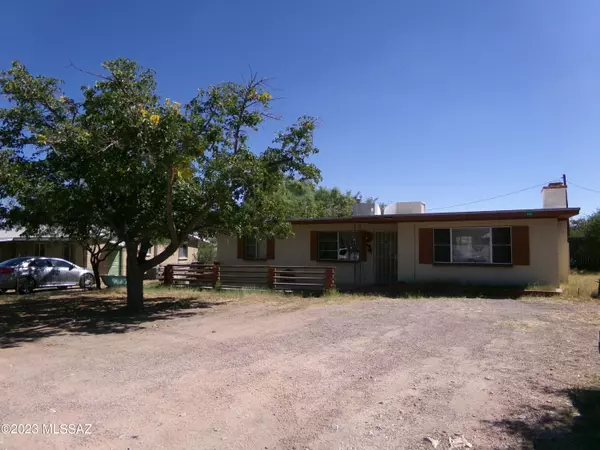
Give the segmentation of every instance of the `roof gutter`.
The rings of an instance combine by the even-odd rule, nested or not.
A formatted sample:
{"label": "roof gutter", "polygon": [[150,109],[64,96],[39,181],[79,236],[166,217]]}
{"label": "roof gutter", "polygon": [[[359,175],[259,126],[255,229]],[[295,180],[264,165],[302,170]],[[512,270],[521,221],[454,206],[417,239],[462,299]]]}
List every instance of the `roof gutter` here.
{"label": "roof gutter", "polygon": [[358,216],[335,218],[291,219],[289,222],[293,224],[316,224],[339,223],[391,223],[406,222],[410,223],[425,222],[454,221],[493,220],[543,219],[549,219],[566,220],[579,214],[581,208],[547,208],[545,209],[518,210],[479,211],[469,212],[431,213],[406,214],[369,216]]}

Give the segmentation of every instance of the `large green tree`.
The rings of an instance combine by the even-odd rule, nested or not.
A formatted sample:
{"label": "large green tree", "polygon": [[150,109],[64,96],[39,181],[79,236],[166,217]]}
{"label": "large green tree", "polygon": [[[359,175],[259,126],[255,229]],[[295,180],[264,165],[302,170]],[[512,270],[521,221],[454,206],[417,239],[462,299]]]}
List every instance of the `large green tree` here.
{"label": "large green tree", "polygon": [[330,188],[316,185],[313,181],[287,180],[282,186],[280,190],[277,194],[277,199],[287,210],[288,217],[295,218],[336,217],[347,217],[352,215],[352,205],[357,201],[354,195],[349,191],[344,192],[337,188]]}
{"label": "large green tree", "polygon": [[[227,83],[200,90],[186,103],[162,99],[157,92],[154,72],[141,67],[131,60],[122,58],[104,63],[102,73],[89,75],[95,78],[93,85],[82,87],[80,99],[67,96],[60,80],[31,74],[19,61],[0,75],[0,92],[9,101],[9,107],[0,110],[1,170],[11,175],[0,181],[0,190],[12,200],[4,205],[7,222],[28,204],[37,204],[33,211],[44,211],[39,202],[53,202],[52,211],[68,210],[68,224],[79,230],[91,226],[124,243],[127,253],[127,303],[132,310],[143,309],[143,272],[167,260],[192,232],[201,238],[223,230],[237,235],[283,236],[290,232],[285,209],[274,197],[285,179],[319,180],[319,170],[306,159],[318,151],[313,145],[314,119],[305,117],[276,135],[272,145],[260,152],[250,150],[248,136],[265,120],[273,117],[270,111],[271,97],[263,81],[254,76],[245,84]],[[146,261],[147,250],[157,241],[168,242],[163,252]],[[42,213],[38,222],[46,222]]]}
{"label": "large green tree", "polygon": [[574,220],[571,223],[571,228],[570,232],[571,236],[584,238],[588,244],[596,247],[600,247],[600,210],[597,211],[583,218]]}
{"label": "large green tree", "polygon": [[24,235],[52,237],[59,239],[66,237],[79,243],[90,255],[90,260],[97,289],[101,289],[101,284],[99,266],[108,256],[119,248],[118,238],[105,227],[98,225],[103,223],[100,211],[95,209],[85,185],[62,184],[59,178],[54,178],[46,161],[32,161],[22,158],[19,152],[5,150],[0,155],[0,167],[12,170],[3,170],[0,174],[0,189],[8,190],[2,197],[9,196],[5,201],[5,212],[0,211],[0,218],[5,221],[4,227],[20,227]]}

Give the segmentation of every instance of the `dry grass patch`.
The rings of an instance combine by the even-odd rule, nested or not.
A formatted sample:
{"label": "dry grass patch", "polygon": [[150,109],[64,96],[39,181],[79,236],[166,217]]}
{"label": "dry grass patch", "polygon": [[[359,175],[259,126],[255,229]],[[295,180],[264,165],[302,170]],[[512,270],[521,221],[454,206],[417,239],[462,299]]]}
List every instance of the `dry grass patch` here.
{"label": "dry grass patch", "polygon": [[598,281],[600,278],[600,273],[593,273],[572,271],[569,277],[568,283],[561,285],[563,293],[560,297],[573,300],[588,300],[596,298],[598,291]]}

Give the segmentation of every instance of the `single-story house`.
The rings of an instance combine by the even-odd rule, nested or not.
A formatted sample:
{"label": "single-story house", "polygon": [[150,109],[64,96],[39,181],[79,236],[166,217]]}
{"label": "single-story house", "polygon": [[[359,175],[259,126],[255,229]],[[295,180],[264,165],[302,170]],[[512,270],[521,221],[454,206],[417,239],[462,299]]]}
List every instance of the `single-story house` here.
{"label": "single-story house", "polygon": [[0,230],[0,261],[17,257],[30,256],[41,256],[61,258],[69,261],[79,266],[86,267],[89,258],[86,251],[79,245],[72,241],[58,237],[43,236],[37,237],[28,237],[23,235],[21,230]]}
{"label": "single-story house", "polygon": [[293,235],[286,239],[263,240],[252,237],[217,236],[217,261],[223,265],[327,266],[336,268],[335,282],[340,288],[395,283],[450,282],[474,284],[558,286],[567,281],[569,272],[568,220],[579,213],[579,208],[567,207],[566,187],[559,183],[553,183],[543,188],[543,208],[538,209],[435,213],[426,213],[422,202],[398,202],[387,207],[383,215],[379,215],[373,205],[357,204],[353,216],[340,218],[291,219]]}
{"label": "single-story house", "polygon": [[[44,236],[28,237],[23,235],[21,230],[0,230],[0,261],[23,256],[40,256],[60,258],[67,260],[79,266],[91,268],[90,255],[82,246],[75,242],[63,238],[52,236]],[[100,273],[111,275],[126,275],[126,249],[121,247],[116,251],[111,253],[100,265]],[[195,261],[198,243],[198,238],[191,236],[188,242],[182,246],[162,264],[188,264]],[[156,244],[148,251],[147,258],[153,257],[162,251],[165,246],[161,244]]]}

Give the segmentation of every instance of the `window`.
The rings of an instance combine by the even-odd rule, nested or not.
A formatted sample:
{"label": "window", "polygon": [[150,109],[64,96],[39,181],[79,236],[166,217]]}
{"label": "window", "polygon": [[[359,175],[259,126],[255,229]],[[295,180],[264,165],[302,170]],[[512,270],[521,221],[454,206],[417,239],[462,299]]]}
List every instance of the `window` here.
{"label": "window", "polygon": [[318,260],[333,261],[341,260],[350,261],[360,261],[360,250],[358,234],[349,230],[348,232],[318,232]]}
{"label": "window", "polygon": [[267,245],[266,240],[249,237],[246,237],[244,244],[244,259],[263,260],[267,260]]}
{"label": "window", "polygon": [[493,264],[512,264],[511,227],[477,227],[471,228],[434,229],[434,262],[441,263],[470,263]]}
{"label": "window", "polygon": [[70,244],[67,243],[63,244],[63,259],[67,260],[68,261],[73,261],[75,258],[75,248],[73,244]]}
{"label": "window", "polygon": [[34,259],[34,260],[30,262],[29,267],[43,268],[46,267],[52,267],[52,263],[51,260],[47,259]]}
{"label": "window", "polygon": [[54,266],[54,267],[61,268],[65,268],[70,269],[74,267],[73,265],[66,261],[61,260],[57,259],[53,259],[52,262]]}
{"label": "window", "polygon": [[189,245],[185,244],[181,246],[180,246],[178,250],[178,259],[188,259],[188,246]]}
{"label": "window", "polygon": [[0,262],[0,267],[12,267],[17,266],[31,259],[28,257],[21,257],[19,258],[13,258]]}
{"label": "window", "polygon": [[512,247],[511,227],[504,227],[502,228],[492,228],[492,262],[499,264],[510,264],[512,261]]}
{"label": "window", "polygon": [[45,256],[46,252],[46,245],[42,243],[37,243],[35,244],[34,245],[34,256]]}

